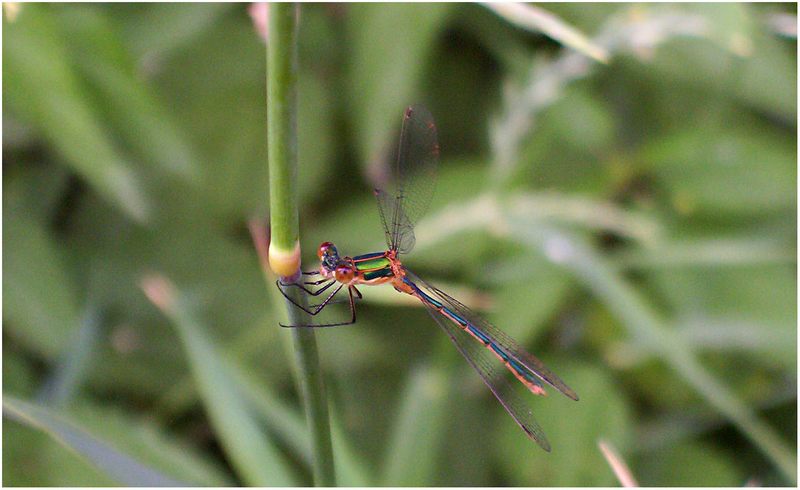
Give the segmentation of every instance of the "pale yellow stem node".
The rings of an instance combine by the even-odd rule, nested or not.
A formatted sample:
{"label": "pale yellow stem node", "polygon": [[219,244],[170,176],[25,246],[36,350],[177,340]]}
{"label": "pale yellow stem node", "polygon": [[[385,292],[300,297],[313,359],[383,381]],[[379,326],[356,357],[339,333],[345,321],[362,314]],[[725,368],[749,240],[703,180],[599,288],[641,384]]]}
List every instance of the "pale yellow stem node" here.
{"label": "pale yellow stem node", "polygon": [[300,267],[301,259],[301,254],[299,241],[297,241],[293,250],[289,251],[277,247],[274,242],[271,242],[269,248],[269,264],[273,272],[282,277],[288,277],[294,275]]}

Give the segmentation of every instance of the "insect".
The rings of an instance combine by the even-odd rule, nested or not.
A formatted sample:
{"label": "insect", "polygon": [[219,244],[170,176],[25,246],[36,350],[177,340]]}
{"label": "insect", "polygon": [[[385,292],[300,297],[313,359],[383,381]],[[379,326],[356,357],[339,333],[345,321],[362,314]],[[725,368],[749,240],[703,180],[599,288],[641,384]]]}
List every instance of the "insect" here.
{"label": "insect", "polygon": [[[527,390],[537,395],[545,395],[544,382],[574,400],[578,400],[577,394],[539,360],[527,352],[511,338],[458,301],[415,275],[401,263],[400,257],[411,251],[415,243],[414,226],[425,210],[433,194],[439,151],[436,127],[429,112],[419,105],[405,109],[397,158],[387,190],[376,189],[375,192],[389,250],[351,257],[341,256],[333,242],[324,242],[318,248],[319,270],[302,273],[308,280],[285,283],[279,280],[278,285],[285,297],[314,317],[330,304],[339,291],[346,288],[351,316],[347,322],[301,325],[281,325],[285,327],[331,327],[352,324],[356,321],[355,300],[363,297],[357,287],[390,284],[398,291],[418,298],[519,426],[546,451],[550,451],[550,446],[542,430],[522,397]],[[310,307],[301,306],[285,292],[287,287],[299,287],[308,295],[316,297],[325,294],[323,302]],[[504,368],[510,371],[522,384],[511,383],[502,376]]]}

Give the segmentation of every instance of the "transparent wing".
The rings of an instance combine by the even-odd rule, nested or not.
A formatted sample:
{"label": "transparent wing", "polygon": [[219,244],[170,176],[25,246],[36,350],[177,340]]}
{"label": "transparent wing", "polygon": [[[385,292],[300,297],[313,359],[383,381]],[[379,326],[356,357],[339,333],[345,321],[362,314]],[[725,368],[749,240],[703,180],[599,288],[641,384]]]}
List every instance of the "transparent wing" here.
{"label": "transparent wing", "polygon": [[396,162],[390,173],[389,180],[383,188],[375,190],[388,247],[402,254],[408,253],[413,248],[415,241],[413,227],[427,209],[434,192],[439,154],[439,148],[436,128],[430,111],[419,105],[407,108],[404,115]]}
{"label": "transparent wing", "polygon": [[471,366],[475,369],[498,400],[524,432],[545,450],[549,452],[551,448],[542,429],[535,419],[531,410],[523,399],[523,395],[529,393],[523,384],[517,382],[509,383],[508,377],[510,375],[498,359],[483,345],[435,309],[428,307],[428,312],[450,338]]}
{"label": "transparent wing", "polygon": [[[531,373],[573,400],[579,400],[578,395],[536,357],[529,353],[505,333],[482,318],[460,302],[406,270],[410,278],[425,292],[477,328],[493,342],[499,346],[516,361]],[[481,349],[487,350],[481,345]]]}

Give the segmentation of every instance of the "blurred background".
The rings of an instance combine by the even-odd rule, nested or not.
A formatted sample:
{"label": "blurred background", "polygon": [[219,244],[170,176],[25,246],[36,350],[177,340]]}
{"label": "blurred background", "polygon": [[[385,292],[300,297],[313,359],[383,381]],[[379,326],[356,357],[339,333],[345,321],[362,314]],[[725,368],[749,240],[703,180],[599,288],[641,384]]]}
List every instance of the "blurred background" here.
{"label": "blurred background", "polygon": [[[331,405],[337,473],[340,485],[589,486],[619,484],[597,443],[612,444],[641,485],[796,485],[797,398],[796,159],[796,4],[546,4],[534,7],[466,4],[303,4],[299,32],[299,195],[304,268],[313,268],[317,244],[330,239],[348,256],[384,249],[383,234],[371,190],[396,142],[404,106],[422,102],[437,120],[442,157],[437,193],[417,232],[417,249],[404,261],[421,276],[473,307],[540,357],[582,397],[576,403],[557,393],[528,399],[554,450],[548,454],[527,439],[424,311],[388,287],[364,288],[357,325],[317,332],[321,361]],[[3,483],[7,485],[310,485],[309,439],[293,378],[294,357],[288,332],[277,325],[287,315],[270,273],[262,271],[247,223],[266,223],[268,196],[263,8],[244,4],[3,4]]]}

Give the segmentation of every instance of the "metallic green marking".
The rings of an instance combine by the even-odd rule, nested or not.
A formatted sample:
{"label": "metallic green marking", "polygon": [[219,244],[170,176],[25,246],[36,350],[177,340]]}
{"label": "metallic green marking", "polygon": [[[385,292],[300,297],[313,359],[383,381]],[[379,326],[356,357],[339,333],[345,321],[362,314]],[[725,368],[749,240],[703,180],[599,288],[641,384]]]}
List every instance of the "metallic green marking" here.
{"label": "metallic green marking", "polygon": [[358,271],[372,271],[382,269],[386,269],[391,267],[391,263],[389,259],[385,257],[378,257],[378,258],[359,261],[354,260],[354,265]]}
{"label": "metallic green marking", "polygon": [[388,277],[394,275],[390,267],[385,268],[372,271],[364,272],[364,278],[367,280],[383,277]]}

